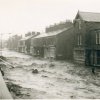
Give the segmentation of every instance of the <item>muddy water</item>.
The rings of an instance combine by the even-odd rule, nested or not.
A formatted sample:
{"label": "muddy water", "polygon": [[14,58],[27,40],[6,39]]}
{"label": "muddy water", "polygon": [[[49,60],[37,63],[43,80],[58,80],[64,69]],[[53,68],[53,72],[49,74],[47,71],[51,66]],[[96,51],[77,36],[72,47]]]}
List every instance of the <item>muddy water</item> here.
{"label": "muddy water", "polygon": [[[28,89],[26,90],[31,89],[31,91],[28,91],[30,95],[29,99],[30,98],[36,99],[38,98],[49,99],[47,98],[67,99],[71,98],[82,99],[92,99],[94,98],[99,99],[100,97],[100,80],[99,69],[96,70],[96,76],[92,75],[91,70],[89,67],[86,67],[81,65],[77,65],[72,63],[66,62],[57,61],[49,62],[51,61],[41,59],[33,58],[29,56],[22,54],[14,52],[8,51],[4,51],[3,54],[7,57],[9,62],[15,67],[13,68],[6,68],[5,71],[5,76],[9,81],[22,87]],[[38,69],[39,73],[32,73],[32,69]],[[51,65],[51,62],[53,66],[49,66]]]}

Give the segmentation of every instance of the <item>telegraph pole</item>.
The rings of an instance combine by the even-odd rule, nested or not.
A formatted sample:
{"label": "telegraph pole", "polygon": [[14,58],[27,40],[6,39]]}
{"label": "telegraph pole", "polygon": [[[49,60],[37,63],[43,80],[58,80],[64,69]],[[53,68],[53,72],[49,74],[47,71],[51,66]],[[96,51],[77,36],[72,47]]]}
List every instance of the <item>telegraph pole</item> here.
{"label": "telegraph pole", "polygon": [[0,56],[2,56],[2,33],[0,34],[1,36],[1,52]]}
{"label": "telegraph pole", "polygon": [[11,39],[10,34],[12,33],[9,33],[9,40],[8,45],[8,49],[11,49],[11,45],[9,44],[11,44],[11,40],[10,37]]}

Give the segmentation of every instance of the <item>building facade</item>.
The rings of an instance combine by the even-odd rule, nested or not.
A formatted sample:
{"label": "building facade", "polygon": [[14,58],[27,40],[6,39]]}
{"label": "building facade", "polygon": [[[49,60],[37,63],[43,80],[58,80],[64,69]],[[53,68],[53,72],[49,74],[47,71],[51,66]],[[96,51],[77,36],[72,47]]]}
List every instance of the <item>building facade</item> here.
{"label": "building facade", "polygon": [[56,58],[59,59],[65,60],[63,59],[72,60],[73,60],[73,56],[74,44],[74,30],[73,26],[72,26],[68,28],[64,31],[59,34],[57,34],[57,38],[56,51]]}
{"label": "building facade", "polygon": [[76,61],[85,63],[85,65],[91,65],[96,66],[100,65],[100,44],[99,42],[100,36],[99,37],[100,32],[100,13],[83,12],[82,12],[78,12],[74,21],[74,31],[75,35],[74,42],[75,40],[74,44],[75,42],[74,47],[74,60]]}
{"label": "building facade", "polygon": [[34,32],[30,33],[30,32],[24,35],[26,36],[20,40],[18,44],[18,48],[19,52],[20,52],[28,54],[32,53],[31,52],[31,39],[36,36],[40,34],[40,32]]}
{"label": "building facade", "polygon": [[9,37],[9,39],[7,41],[7,47],[8,49],[18,51],[18,42],[21,40],[22,36],[14,35],[15,36]]}

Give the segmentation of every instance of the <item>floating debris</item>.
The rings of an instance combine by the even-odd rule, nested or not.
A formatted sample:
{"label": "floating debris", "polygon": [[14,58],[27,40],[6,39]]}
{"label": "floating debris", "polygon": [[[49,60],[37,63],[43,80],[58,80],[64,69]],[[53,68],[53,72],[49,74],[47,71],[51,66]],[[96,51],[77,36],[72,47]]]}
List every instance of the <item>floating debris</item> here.
{"label": "floating debris", "polygon": [[20,91],[23,89],[25,91],[25,89],[20,86],[17,85],[10,82],[6,82],[8,88],[11,93],[14,97],[14,98],[19,97],[17,98],[22,98],[28,96],[29,96],[31,95],[27,92],[22,93],[24,92]]}
{"label": "floating debris", "polygon": [[42,76],[42,77],[46,77],[45,78],[49,76],[43,75]]}
{"label": "floating debris", "polygon": [[37,69],[33,69],[32,72],[33,73],[39,73]]}
{"label": "floating debris", "polygon": [[4,72],[0,66],[0,70],[3,77],[4,76]]}
{"label": "floating debris", "polygon": [[54,67],[56,65],[54,63],[50,63],[49,66],[50,67]]}
{"label": "floating debris", "polygon": [[0,61],[5,60],[6,61],[7,60],[6,57],[2,56],[0,56]]}
{"label": "floating debris", "polygon": [[37,66],[37,64],[35,63],[30,64],[33,66]]}

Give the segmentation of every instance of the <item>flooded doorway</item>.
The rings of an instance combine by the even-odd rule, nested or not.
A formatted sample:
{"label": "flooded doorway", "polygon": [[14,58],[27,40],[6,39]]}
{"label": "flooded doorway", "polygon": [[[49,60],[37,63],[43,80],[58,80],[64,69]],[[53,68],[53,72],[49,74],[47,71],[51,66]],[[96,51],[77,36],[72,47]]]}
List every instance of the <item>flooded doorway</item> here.
{"label": "flooded doorway", "polygon": [[97,57],[97,64],[100,65],[100,50],[98,50],[96,51]]}

